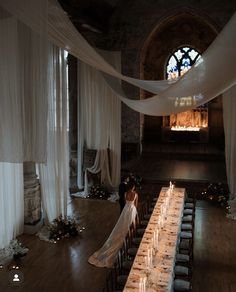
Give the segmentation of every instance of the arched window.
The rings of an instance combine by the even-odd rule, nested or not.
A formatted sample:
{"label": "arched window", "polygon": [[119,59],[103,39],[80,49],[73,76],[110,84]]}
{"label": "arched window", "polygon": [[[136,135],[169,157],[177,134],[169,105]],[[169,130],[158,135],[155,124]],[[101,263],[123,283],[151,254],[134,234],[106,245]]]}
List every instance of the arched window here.
{"label": "arched window", "polygon": [[[172,114],[168,117],[163,117],[163,127],[169,127],[173,130],[190,131],[198,131],[203,128],[208,128],[208,108],[207,103],[192,110],[176,114]],[[171,79],[175,79],[181,76],[187,72],[191,67],[201,56],[199,52],[191,47],[184,46],[177,49],[169,58],[167,62],[166,69],[166,78],[170,80]]]}
{"label": "arched window", "polygon": [[166,70],[166,78],[169,79],[174,79],[180,76],[181,76],[188,71],[195,62],[201,57],[200,53],[196,50],[190,47],[183,47],[178,49],[172,54],[168,60]]}

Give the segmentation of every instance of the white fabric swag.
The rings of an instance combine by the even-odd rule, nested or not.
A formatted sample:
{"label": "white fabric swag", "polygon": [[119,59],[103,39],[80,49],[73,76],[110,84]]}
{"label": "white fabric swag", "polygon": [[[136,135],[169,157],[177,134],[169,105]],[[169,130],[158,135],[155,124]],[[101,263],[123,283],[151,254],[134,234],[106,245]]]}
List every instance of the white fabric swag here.
{"label": "white fabric swag", "polygon": [[[231,196],[230,199],[236,199],[236,181],[235,177],[236,169],[236,127],[236,86],[235,86],[223,94],[223,119],[224,123],[225,141],[225,150],[226,168],[228,184]],[[236,216],[236,209],[235,214]]]}
{"label": "white fabric swag", "polygon": [[24,193],[23,170],[23,164],[11,163],[0,162],[0,223],[0,250],[8,246],[11,240],[23,232],[24,222]]}
{"label": "white fabric swag", "polygon": [[49,49],[49,73],[48,112],[47,135],[47,160],[45,164],[39,164],[39,176],[41,188],[44,216],[47,223],[52,221],[61,214],[63,215],[67,215],[67,197],[69,193],[69,149],[68,144],[67,117],[68,113],[67,108],[67,80],[66,61],[64,55],[64,51],[50,44]]}
{"label": "white fabric swag", "polygon": [[[235,69],[236,61],[235,49],[236,45],[236,12],[216,39],[199,60],[185,75],[172,85],[169,86],[168,81],[147,81],[134,79],[121,74],[105,61],[88,43],[78,32],[70,21],[68,17],[56,0],[50,0],[48,3],[48,18],[45,17],[44,22],[47,23],[49,39],[58,46],[67,50],[72,54],[84,62],[106,73],[143,88],[148,91],[159,94],[150,98],[143,100],[131,100],[122,95],[121,100],[134,110],[149,115],[166,115],[187,110],[198,106],[205,103],[224,92],[236,83]],[[15,0],[4,1],[0,0],[1,5],[2,5],[17,17],[34,29],[40,31],[40,26],[42,21],[31,21],[32,16],[32,12],[28,6],[21,8],[22,4]]]}
{"label": "white fabric swag", "polygon": [[101,178],[101,182],[105,187],[110,189],[110,191],[114,189],[118,184],[119,182],[113,185],[112,183],[109,164],[109,154],[108,149],[100,149],[102,150],[97,150],[95,161],[92,167],[88,168],[85,169],[84,178],[84,191],[83,193],[86,197],[89,193],[89,188],[92,183],[93,186],[94,182],[89,183],[88,176],[89,178],[89,173],[95,174],[99,174],[100,172]]}
{"label": "white fabric swag", "polygon": [[[83,63],[79,62],[78,67],[78,93],[79,91],[78,104],[78,185],[80,188],[85,187],[84,192],[86,196],[88,189],[87,173],[97,173],[101,171],[101,182],[112,189],[118,185],[120,180],[120,168],[121,138],[121,102],[113,93],[109,88],[100,72],[93,68]],[[83,152],[84,147],[91,149],[96,149],[97,153],[94,165],[85,171],[85,177],[83,182],[82,174]],[[120,68],[120,54],[118,53],[112,52],[107,56],[116,68]]]}
{"label": "white fabric swag", "polygon": [[[150,115],[166,115],[191,109],[207,102],[220,94],[225,92],[236,84],[236,56],[235,52],[236,44],[236,12],[228,23],[196,64],[183,76],[173,84],[167,81],[148,81],[134,79],[121,74],[104,60],[88,43],[78,32],[56,0],[50,0],[47,11],[47,1],[29,0],[0,0],[0,6],[5,8],[12,15],[27,25],[41,36],[40,38],[31,38],[26,35],[26,42],[22,41],[18,29],[18,22],[12,20],[6,12],[0,14],[0,34],[1,38],[0,51],[2,58],[0,66],[0,98],[1,102],[0,111],[1,127],[0,132],[1,146],[0,161],[44,160],[45,156],[41,153],[30,157],[28,156],[36,150],[31,147],[41,142],[40,151],[45,151],[45,137],[45,128],[43,124],[46,120],[43,115],[47,112],[43,91],[46,83],[42,81],[45,76],[44,57],[44,37],[46,36],[57,46],[65,49],[82,61],[103,72],[149,91],[157,95],[144,100],[130,100],[122,93],[120,85],[110,78],[106,78],[112,89],[120,96],[121,100],[134,110]],[[235,164],[228,161],[232,158],[233,151],[231,146],[227,146],[227,175],[231,174]],[[23,60],[24,52],[30,52],[31,59],[27,66],[33,70],[25,76],[25,68]],[[30,107],[30,112],[27,103],[31,94]],[[231,193],[235,192],[230,179]],[[232,144],[227,133],[226,142]],[[33,68],[40,68],[36,74]],[[35,52],[43,52],[38,57]],[[42,41],[42,43],[37,44],[33,42]],[[43,49],[38,51],[38,46]],[[29,75],[32,79],[28,79]]]}
{"label": "white fabric swag", "polygon": [[167,115],[171,113],[184,111],[191,108],[194,108],[214,98],[232,86],[236,82],[236,78],[234,68],[236,64],[236,58],[235,54],[236,40],[235,36],[236,32],[236,12],[222,32],[204,54],[200,60],[181,78],[177,82],[170,86],[168,85],[168,81],[148,81],[138,80],[122,75],[103,59],[87,42],[78,32],[72,24],[67,16],[59,6],[56,0],[49,1],[49,19],[48,17],[49,36],[52,42],[60,42],[60,47],[66,47],[69,52],[77,57],[84,62],[112,76],[117,77],[134,85],[139,86],[153,93],[160,93],[156,96],[143,100],[131,100],[126,98],[124,94],[121,95],[117,89],[116,92],[128,106],[137,111],[149,115]]}
{"label": "white fabric swag", "polygon": [[[47,40],[45,37],[45,31],[41,33],[41,37],[0,7],[0,54],[1,56],[0,69],[0,138],[1,142],[0,147],[0,161],[5,162],[42,161],[46,161],[46,137],[45,133],[47,117],[47,101],[46,97],[47,87]],[[40,18],[41,14],[46,12],[39,9],[34,18]]]}

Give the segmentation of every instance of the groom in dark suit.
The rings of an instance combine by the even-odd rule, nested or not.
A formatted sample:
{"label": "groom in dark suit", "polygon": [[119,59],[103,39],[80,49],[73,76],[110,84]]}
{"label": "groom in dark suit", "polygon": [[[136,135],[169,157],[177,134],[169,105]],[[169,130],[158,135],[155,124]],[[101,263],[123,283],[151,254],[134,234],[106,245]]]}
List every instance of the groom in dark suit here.
{"label": "groom in dark suit", "polygon": [[129,176],[124,176],[122,179],[122,180],[119,186],[119,199],[120,209],[120,213],[121,213],[126,203],[125,198],[125,194],[127,190],[127,185],[130,179]]}

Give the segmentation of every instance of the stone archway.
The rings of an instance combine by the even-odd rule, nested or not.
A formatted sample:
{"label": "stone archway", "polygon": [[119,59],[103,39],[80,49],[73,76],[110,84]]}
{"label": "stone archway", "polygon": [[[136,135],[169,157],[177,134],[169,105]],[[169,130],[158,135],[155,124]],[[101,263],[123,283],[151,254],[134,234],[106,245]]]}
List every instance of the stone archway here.
{"label": "stone archway", "polygon": [[[179,11],[173,11],[162,19],[159,22],[147,38],[141,52],[140,75],[142,79],[160,80],[165,79],[165,69],[168,58],[178,47],[185,46],[193,47],[202,54],[208,47],[215,38],[217,34],[217,29],[206,16],[199,15],[196,11],[187,9]],[[143,142],[157,142],[161,141],[161,137],[162,117],[149,116],[145,115],[142,119],[143,137]],[[150,93],[143,91],[141,93],[141,98],[144,99],[150,96]]]}

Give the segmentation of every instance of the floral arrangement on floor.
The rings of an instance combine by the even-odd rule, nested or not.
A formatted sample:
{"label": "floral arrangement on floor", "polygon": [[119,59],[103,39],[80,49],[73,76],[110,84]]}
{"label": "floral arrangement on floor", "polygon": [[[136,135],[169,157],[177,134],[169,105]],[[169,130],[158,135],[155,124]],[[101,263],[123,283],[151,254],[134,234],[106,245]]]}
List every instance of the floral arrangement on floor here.
{"label": "floral arrangement on floor", "polygon": [[[91,186],[90,186],[88,194],[86,197],[87,198],[98,199],[102,199],[106,200],[114,193],[109,192],[105,185],[103,183],[101,184],[95,184]],[[139,190],[141,189],[142,177],[140,177],[134,174],[134,173],[130,173],[126,176],[129,177],[129,181],[135,182],[134,183],[136,187],[138,191]]]}
{"label": "floral arrangement on floor", "polygon": [[22,243],[21,243],[16,239],[12,240],[11,239],[9,246],[6,247],[0,250],[0,264],[2,265],[7,263],[13,259],[16,260],[24,256],[28,253],[29,249],[25,247],[22,246]]}
{"label": "floral arrangement on floor", "polygon": [[84,230],[86,228],[80,226],[75,218],[72,218],[68,216],[64,216],[64,218],[61,214],[60,216],[53,220],[52,224],[49,225],[49,241],[53,241],[54,243],[64,238],[68,238],[76,236]]}
{"label": "floral arrangement on floor", "polygon": [[223,207],[227,205],[227,202],[229,198],[229,194],[228,190],[224,187],[222,183],[218,182],[220,183],[210,183],[207,187],[201,194],[203,198],[214,203]]}
{"label": "floral arrangement on floor", "polygon": [[95,184],[97,185],[92,185],[89,190],[89,195],[88,193],[87,198],[100,199],[105,199],[106,201],[110,195],[110,194],[104,185],[105,184]]}

